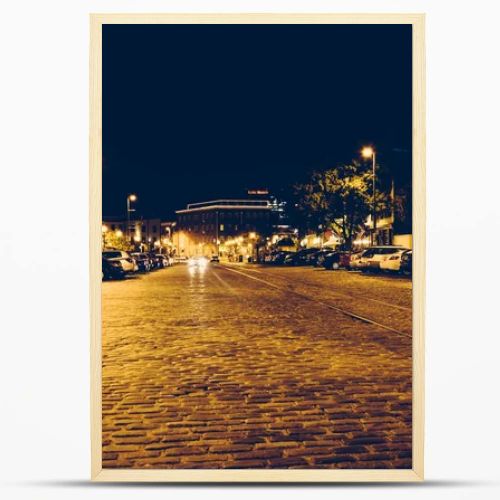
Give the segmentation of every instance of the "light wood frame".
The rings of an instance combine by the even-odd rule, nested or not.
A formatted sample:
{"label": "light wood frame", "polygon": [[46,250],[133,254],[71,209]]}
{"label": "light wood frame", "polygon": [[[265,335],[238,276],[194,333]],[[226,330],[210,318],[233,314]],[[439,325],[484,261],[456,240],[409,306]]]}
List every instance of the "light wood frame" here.
{"label": "light wood frame", "polygon": [[[425,61],[425,14],[386,14],[377,14],[90,14],[90,283],[91,349],[91,477],[93,481],[236,482],[411,482],[423,480],[424,458],[424,338],[425,316]],[[413,263],[413,400],[413,468],[406,470],[324,470],[313,469],[293,470],[280,469],[226,470],[194,470],[182,469],[166,470],[102,469],[101,358],[101,260],[102,180],[102,24],[221,24],[411,24],[413,28],[413,239],[414,256]]]}

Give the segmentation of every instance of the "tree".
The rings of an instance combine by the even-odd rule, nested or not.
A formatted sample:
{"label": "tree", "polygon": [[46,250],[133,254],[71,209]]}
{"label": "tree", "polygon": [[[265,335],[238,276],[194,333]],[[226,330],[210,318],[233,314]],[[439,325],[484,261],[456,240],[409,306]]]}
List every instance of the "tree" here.
{"label": "tree", "polygon": [[[309,181],[294,187],[297,200],[295,205],[302,218],[304,229],[317,231],[319,227],[324,229],[330,228],[343,239],[346,247],[351,248],[353,238],[372,210],[372,173],[364,166],[356,162],[350,164],[338,166],[324,171],[317,171],[313,172]],[[387,203],[387,197],[385,193],[379,192],[376,199],[377,213],[385,208]]]}
{"label": "tree", "polygon": [[129,243],[121,232],[110,231],[106,231],[103,235],[103,244],[104,248],[112,248],[118,250],[125,251],[129,251],[133,250],[133,246]]}
{"label": "tree", "polygon": [[412,197],[411,190],[411,186],[406,185],[397,189],[394,195],[394,229],[400,233],[412,233],[412,205],[411,201]]}

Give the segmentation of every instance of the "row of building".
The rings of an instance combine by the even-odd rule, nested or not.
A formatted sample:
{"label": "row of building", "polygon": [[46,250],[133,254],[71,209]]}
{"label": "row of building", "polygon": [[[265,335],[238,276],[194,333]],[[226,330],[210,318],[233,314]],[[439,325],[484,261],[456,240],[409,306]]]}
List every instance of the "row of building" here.
{"label": "row of building", "polygon": [[[338,236],[331,231],[306,235],[303,239],[298,239],[296,230],[288,224],[285,203],[268,196],[266,192],[259,191],[260,196],[241,199],[224,199],[188,204],[186,208],[176,211],[176,221],[163,221],[159,219],[146,219],[126,221],[111,217],[105,217],[103,221],[103,236],[109,231],[128,239],[137,249],[144,250],[154,249],[186,257],[198,255],[218,255],[229,260],[245,258],[261,259],[266,254],[277,248],[288,249],[296,249],[303,247],[337,246],[341,241]],[[400,244],[411,248],[411,234],[395,234],[393,216],[377,220],[377,232],[375,240],[378,244]],[[372,241],[367,234],[361,233],[354,243],[360,248],[368,246]],[[370,232],[371,218],[366,222],[366,231]]]}

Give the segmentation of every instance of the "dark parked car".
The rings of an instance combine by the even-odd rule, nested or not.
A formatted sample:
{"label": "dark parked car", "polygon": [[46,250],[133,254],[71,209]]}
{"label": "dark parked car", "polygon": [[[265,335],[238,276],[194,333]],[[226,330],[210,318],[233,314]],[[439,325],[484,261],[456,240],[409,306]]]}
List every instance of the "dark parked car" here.
{"label": "dark parked car", "polygon": [[323,266],[325,269],[336,270],[340,268],[350,268],[350,252],[342,251],[333,251],[326,255],[323,261]]}
{"label": "dark parked car", "polygon": [[104,280],[113,279],[122,279],[126,274],[123,268],[122,263],[118,260],[109,260],[103,257],[102,260],[102,277]]}
{"label": "dark parked car", "polygon": [[163,268],[164,262],[162,257],[161,254],[159,254],[149,253],[148,256],[151,262],[151,270]]}
{"label": "dark parked car", "polygon": [[148,272],[150,271],[152,266],[150,256],[145,253],[131,253],[132,256],[136,262],[138,269],[139,272]]}
{"label": "dark parked car", "polygon": [[284,263],[286,265],[291,265],[295,266],[304,265],[309,265],[309,259],[312,254],[318,252],[319,248],[311,248],[307,249],[303,249],[289,255],[285,258]]}
{"label": "dark parked car", "polygon": [[405,275],[411,275],[412,273],[412,250],[403,253],[401,257],[400,272]]}
{"label": "dark parked car", "polygon": [[284,251],[278,251],[277,253],[273,254],[269,262],[270,263],[276,265],[283,265],[285,260],[287,256],[293,253],[294,252]]}
{"label": "dark parked car", "polygon": [[333,252],[333,248],[329,248],[327,249],[323,249],[311,254],[308,259],[308,260],[310,264],[315,266],[316,267],[321,267],[327,255]]}

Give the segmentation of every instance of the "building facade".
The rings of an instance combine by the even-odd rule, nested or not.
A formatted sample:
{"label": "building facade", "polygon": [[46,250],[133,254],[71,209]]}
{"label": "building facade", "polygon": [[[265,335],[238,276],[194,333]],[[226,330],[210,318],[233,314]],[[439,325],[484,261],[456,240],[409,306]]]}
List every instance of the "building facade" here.
{"label": "building facade", "polygon": [[260,199],[224,199],[190,204],[184,209],[176,211],[177,219],[176,229],[173,235],[173,241],[179,255],[188,257],[199,255],[220,255],[230,259],[239,256],[251,257],[257,253],[259,245],[265,244],[266,239],[272,231],[272,222],[271,218],[272,206],[268,200]]}

